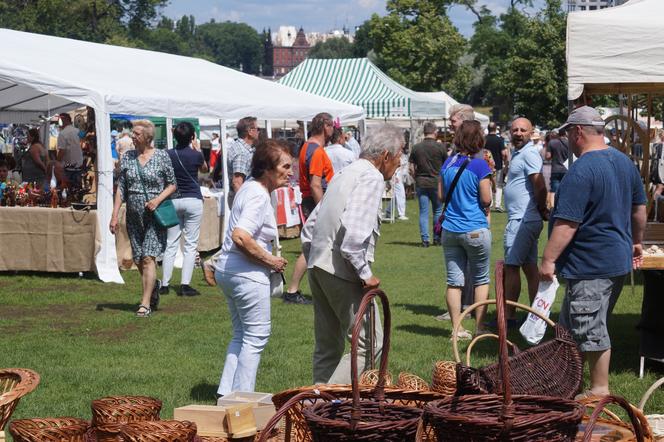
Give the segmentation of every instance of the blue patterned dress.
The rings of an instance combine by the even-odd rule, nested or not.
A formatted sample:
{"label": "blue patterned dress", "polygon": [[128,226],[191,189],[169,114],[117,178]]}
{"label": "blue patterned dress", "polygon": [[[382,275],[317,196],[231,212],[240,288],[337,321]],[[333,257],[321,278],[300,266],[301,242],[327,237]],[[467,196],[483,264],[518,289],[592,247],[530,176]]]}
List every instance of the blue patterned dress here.
{"label": "blue patterned dress", "polygon": [[126,204],[126,224],[134,261],[138,263],[144,257],[158,257],[164,253],[167,241],[167,229],[160,227],[155,221],[151,212],[145,208],[146,200],[143,186],[137,168],[141,167],[146,191],[150,200],[156,197],[169,185],[176,184],[174,172],[170,158],[166,151],[157,149],[144,167],[137,162],[138,151],[134,150],[128,151],[122,156],[117,190]]}

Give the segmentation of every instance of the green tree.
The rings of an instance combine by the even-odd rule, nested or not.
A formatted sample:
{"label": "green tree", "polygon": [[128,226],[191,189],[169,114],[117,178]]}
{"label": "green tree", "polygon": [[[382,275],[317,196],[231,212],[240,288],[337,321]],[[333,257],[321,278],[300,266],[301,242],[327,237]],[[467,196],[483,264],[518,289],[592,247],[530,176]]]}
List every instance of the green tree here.
{"label": "green tree", "polygon": [[260,36],[256,30],[247,24],[229,22],[217,23],[212,21],[197,27],[197,38],[216,63],[237,69],[250,74],[258,74],[263,60],[263,43]]}
{"label": "green tree", "polygon": [[388,75],[401,84],[419,91],[445,90],[460,99],[464,99],[467,93],[470,79],[470,70],[460,65],[459,60],[466,50],[467,42],[453,25],[445,12],[445,6],[452,2],[427,0],[390,0],[387,4],[388,14],[382,18],[375,13],[370,20],[369,39],[372,41],[377,63]]}
{"label": "green tree", "polygon": [[367,57],[373,60],[375,56],[373,52],[374,43],[370,36],[371,28],[371,21],[367,19],[363,24],[356,28],[353,46],[353,56],[362,58]]}
{"label": "green tree", "polygon": [[324,42],[318,42],[312,47],[308,55],[309,58],[322,59],[352,58],[354,55],[354,51],[353,44],[345,37],[341,37],[339,38],[331,38]]}

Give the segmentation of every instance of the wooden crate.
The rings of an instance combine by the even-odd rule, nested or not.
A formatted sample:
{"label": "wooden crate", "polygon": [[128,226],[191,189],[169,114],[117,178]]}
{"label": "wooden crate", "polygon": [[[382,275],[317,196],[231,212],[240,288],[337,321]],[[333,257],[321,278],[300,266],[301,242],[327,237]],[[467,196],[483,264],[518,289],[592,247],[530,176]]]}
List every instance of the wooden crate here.
{"label": "wooden crate", "polygon": [[182,421],[184,420],[196,423],[198,434],[204,436],[229,437],[225,421],[226,417],[226,408],[212,405],[189,405],[174,409],[174,419]]}

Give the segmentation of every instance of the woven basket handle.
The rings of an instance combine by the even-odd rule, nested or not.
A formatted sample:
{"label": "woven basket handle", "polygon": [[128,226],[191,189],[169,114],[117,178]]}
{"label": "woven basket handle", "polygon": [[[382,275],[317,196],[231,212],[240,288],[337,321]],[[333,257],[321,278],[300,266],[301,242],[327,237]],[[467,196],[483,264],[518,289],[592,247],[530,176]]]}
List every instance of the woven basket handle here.
{"label": "woven basket handle", "polygon": [[335,397],[328,393],[314,389],[315,390],[305,391],[297,394],[292,397],[281,406],[267,423],[261,432],[257,442],[266,442],[270,437],[270,435],[283,416],[294,406],[301,401],[307,399],[317,399],[322,398],[328,401],[336,400]]}
{"label": "woven basket handle", "polygon": [[637,416],[633,408],[624,398],[610,395],[604,397],[597,403],[596,407],[591,416],[585,430],[582,442],[591,442],[593,431],[599,417],[605,406],[611,403],[621,406],[627,413],[633,426],[636,439],[637,442],[644,442],[644,430],[641,421]]}
{"label": "woven basket handle", "polygon": [[376,296],[380,298],[383,306],[384,326],[383,342],[381,356],[378,380],[374,390],[374,398],[380,402],[384,401],[384,392],[390,342],[391,317],[388,298],[386,294],[380,289],[372,289],[364,295],[357,312],[355,316],[355,322],[352,330],[351,347],[351,368],[352,394],[351,429],[355,429],[360,420],[361,414],[359,385],[357,372],[358,368],[357,357],[360,333],[364,324],[364,318],[367,308],[373,308],[373,300]]}
{"label": "woven basket handle", "polygon": [[513,424],[514,418],[514,411],[512,403],[512,397],[510,379],[510,374],[509,359],[507,344],[507,330],[505,312],[504,285],[503,282],[504,261],[496,261],[495,276],[496,298],[497,321],[499,341],[499,366],[502,380],[503,400],[503,406],[501,412],[501,420],[504,426],[504,431],[509,432]]}
{"label": "woven basket handle", "polygon": [[[499,339],[498,335],[490,333],[475,336],[468,346],[466,352],[466,364],[469,368],[471,365],[470,359],[472,350],[476,343],[482,340],[491,338],[495,339]],[[513,343],[507,339],[507,344],[511,347],[513,356],[520,353],[520,349]]]}
{"label": "woven basket handle", "polygon": [[649,399],[656,389],[663,385],[664,385],[664,377],[662,377],[653,384],[646,392],[642,398],[638,405],[639,410],[644,410],[645,405],[646,403]]}

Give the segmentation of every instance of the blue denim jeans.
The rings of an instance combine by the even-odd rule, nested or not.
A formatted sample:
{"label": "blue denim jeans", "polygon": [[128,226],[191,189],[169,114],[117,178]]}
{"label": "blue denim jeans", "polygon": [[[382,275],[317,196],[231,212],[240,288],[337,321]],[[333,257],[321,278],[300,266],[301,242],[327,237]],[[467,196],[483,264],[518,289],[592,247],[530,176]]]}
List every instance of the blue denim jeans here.
{"label": "blue denim jeans", "polygon": [[[438,199],[436,188],[417,188],[416,191],[419,204],[419,222],[421,237],[422,241],[429,241],[429,203],[431,203],[433,210],[433,219],[432,226],[440,216],[442,212],[442,204]],[[435,237],[434,240],[440,240],[440,237]]]}

